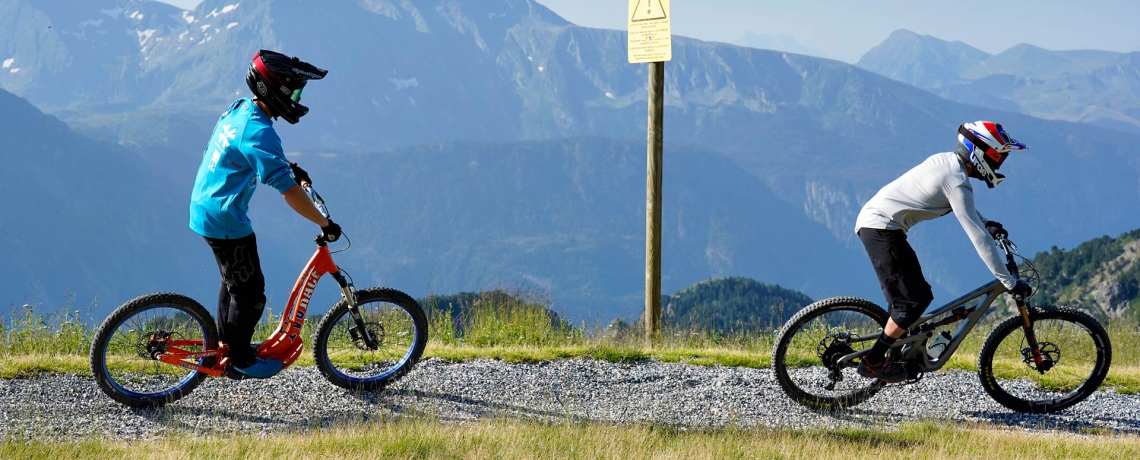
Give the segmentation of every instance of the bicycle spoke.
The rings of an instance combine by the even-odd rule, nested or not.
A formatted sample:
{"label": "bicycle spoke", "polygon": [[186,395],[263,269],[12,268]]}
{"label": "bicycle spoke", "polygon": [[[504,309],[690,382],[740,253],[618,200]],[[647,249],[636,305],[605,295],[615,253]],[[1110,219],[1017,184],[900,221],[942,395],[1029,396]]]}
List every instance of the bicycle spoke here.
{"label": "bicycle spoke", "polygon": [[1097,363],[1097,349],[1090,332],[1079,325],[1068,321],[1055,319],[1045,319],[1036,321],[1033,327],[1036,338],[1044,357],[1045,364],[1037,364],[1033,359],[1023,327],[1013,330],[1000,344],[994,353],[993,368],[999,385],[1012,396],[1028,401],[1047,401],[1063,397],[1076,389],[1092,376]]}
{"label": "bicycle spoke", "polygon": [[400,306],[386,302],[374,302],[361,305],[359,309],[366,327],[377,343],[375,349],[369,348],[358,331],[354,334],[358,324],[346,312],[336,320],[330,332],[326,349],[329,361],[333,368],[344,375],[355,378],[374,378],[395,371],[410,352],[415,338],[415,326],[411,315]]}
{"label": "bicycle spoke", "polygon": [[853,366],[838,366],[833,363],[842,356],[869,348],[874,341],[855,341],[853,337],[877,334],[882,328],[872,318],[861,313],[852,311],[832,311],[823,314],[802,325],[791,339],[784,360],[788,375],[794,385],[803,391],[818,397],[830,398],[841,397],[867,389],[873,382],[858,376]]}
{"label": "bicycle spoke", "polygon": [[[162,341],[161,337],[167,333],[171,339],[204,340],[204,328],[194,318],[177,308],[160,306],[143,311],[124,320],[109,338],[105,358],[106,371],[113,384],[125,392],[140,395],[161,394],[177,386],[195,371],[164,363],[151,357],[146,347]],[[188,351],[202,350],[201,346],[187,346]]]}

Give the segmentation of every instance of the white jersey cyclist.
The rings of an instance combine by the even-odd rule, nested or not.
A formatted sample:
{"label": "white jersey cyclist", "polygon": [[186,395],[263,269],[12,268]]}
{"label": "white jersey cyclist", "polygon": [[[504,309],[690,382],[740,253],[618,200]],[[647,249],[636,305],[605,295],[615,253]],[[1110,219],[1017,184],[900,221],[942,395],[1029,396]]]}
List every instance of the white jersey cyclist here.
{"label": "white jersey cyclist", "polygon": [[973,190],[965,165],[956,152],[934,154],[926,160],[880,190],[862,209],[858,217],[855,230],[863,228],[909,231],[917,223],[954,213],[983,261],[998,280],[1008,289],[1013,289],[1016,283],[1005,266],[1001,255],[985,225],[986,219],[976,209]]}
{"label": "white jersey cyclist", "polygon": [[890,318],[876,342],[861,359],[857,371],[862,376],[892,383],[904,381],[909,373],[902,366],[889,360],[885,353],[919,319],[933,299],[933,293],[922,272],[919,260],[907,240],[907,233],[917,223],[954,213],[982,259],[1003,286],[1017,295],[1027,296],[1032,290],[1025,282],[1012,278],[992,238],[1005,232],[1000,224],[987,221],[976,209],[971,178],[979,179],[992,189],[1006,178],[997,171],[1012,150],[1024,150],[1027,146],[1016,141],[997,123],[979,121],[960,125],[958,133],[957,151],[935,154],[884,187],[863,207],[857,219],[855,231],[864,245],[882,288]]}

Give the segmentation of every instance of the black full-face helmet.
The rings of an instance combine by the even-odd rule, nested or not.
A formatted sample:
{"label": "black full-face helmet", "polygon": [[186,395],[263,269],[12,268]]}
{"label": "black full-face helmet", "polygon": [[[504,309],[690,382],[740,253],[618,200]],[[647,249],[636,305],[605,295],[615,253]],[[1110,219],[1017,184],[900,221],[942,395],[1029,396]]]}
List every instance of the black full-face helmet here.
{"label": "black full-face helmet", "polygon": [[294,57],[271,51],[261,50],[253,56],[246,78],[248,86],[258,99],[269,105],[274,113],[294,125],[310,110],[305,106],[300,104],[301,94],[308,80],[319,80],[324,78],[328,72]]}

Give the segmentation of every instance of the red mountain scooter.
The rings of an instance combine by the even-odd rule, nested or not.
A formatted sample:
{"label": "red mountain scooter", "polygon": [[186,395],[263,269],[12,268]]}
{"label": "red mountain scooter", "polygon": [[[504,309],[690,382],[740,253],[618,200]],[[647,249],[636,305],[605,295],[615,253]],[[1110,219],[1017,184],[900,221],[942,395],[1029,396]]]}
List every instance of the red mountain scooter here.
{"label": "red mountain scooter", "polygon": [[[335,385],[354,390],[375,390],[407,373],[419,359],[427,343],[427,323],[424,312],[416,301],[402,292],[384,288],[355,289],[349,276],[334,263],[331,254],[349,249],[330,252],[323,236],[318,236],[315,241],[318,247],[294,286],[279,328],[256,347],[258,356],[281,361],[287,368],[300,356],[303,346],[301,334],[310,300],[320,278],[329,273],[339,285],[343,297],[322,317],[314,337],[313,357],[322,374]],[[105,319],[97,331],[90,352],[91,369],[100,388],[118,402],[135,407],[158,407],[186,396],[208,376],[218,377],[229,373],[228,345],[220,342],[215,321],[204,307],[189,297],[172,293],[151,293],[124,303]],[[330,217],[322,198],[307,184],[304,189],[324,216]]]}

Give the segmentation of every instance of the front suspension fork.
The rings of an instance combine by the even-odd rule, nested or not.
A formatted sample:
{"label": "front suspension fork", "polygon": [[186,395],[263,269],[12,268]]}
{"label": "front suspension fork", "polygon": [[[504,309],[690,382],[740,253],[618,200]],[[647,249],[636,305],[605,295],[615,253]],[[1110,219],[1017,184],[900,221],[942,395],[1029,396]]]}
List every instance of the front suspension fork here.
{"label": "front suspension fork", "polygon": [[350,315],[355,323],[355,327],[349,330],[350,334],[353,338],[360,338],[369,349],[374,350],[379,347],[378,340],[369,331],[360,312],[357,304],[356,291],[349,278],[345,275],[343,271],[338,271],[331,274],[341,288],[342,296],[346,301]]}
{"label": "front suspension fork", "polygon": [[1046,369],[1043,368],[1044,358],[1033,328],[1033,322],[1029,312],[1028,306],[1024,299],[1016,298],[1015,300],[1023,322],[1023,328],[1027,343],[1032,353],[1032,358],[1035,362],[1037,371],[1043,375]]}

